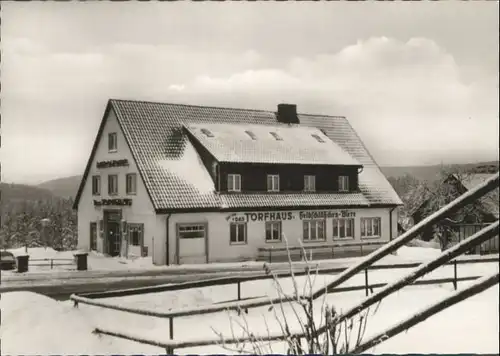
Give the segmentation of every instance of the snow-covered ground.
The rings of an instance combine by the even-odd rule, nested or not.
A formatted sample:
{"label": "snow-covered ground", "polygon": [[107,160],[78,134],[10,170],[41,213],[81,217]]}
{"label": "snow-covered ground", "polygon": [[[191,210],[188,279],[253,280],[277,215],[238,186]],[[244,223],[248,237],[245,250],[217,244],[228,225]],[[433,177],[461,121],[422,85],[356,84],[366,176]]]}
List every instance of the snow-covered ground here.
{"label": "snow-covered ground", "polygon": [[[74,308],[71,302],[58,302],[43,296],[28,292],[2,293],[0,304],[2,311],[2,322],[0,331],[2,354],[28,354],[81,353],[82,349],[87,353],[100,354],[165,353],[164,349],[111,337],[92,334],[93,328],[98,327],[164,341],[168,340],[169,329],[168,320],[132,314],[80,304],[79,308]],[[498,353],[499,311],[498,285],[433,317],[369,351],[373,353]],[[215,337],[214,329],[229,337],[231,333],[231,319],[236,333],[240,331],[233,321],[244,318],[253,332],[265,335],[266,322],[271,332],[280,330],[273,311],[266,307],[250,309],[249,314],[239,318],[235,313],[223,312],[212,314],[178,318],[174,319],[174,337],[183,340]],[[384,299],[378,310],[369,318],[365,337],[369,337],[453,291],[453,285],[410,286]],[[158,311],[210,304],[236,298],[236,285],[228,285],[180,291],[140,295],[103,300],[114,304]],[[242,286],[242,297],[276,295],[276,287],[271,280],[246,282]],[[341,310],[364,298],[364,291],[329,294],[325,302]],[[498,263],[482,263],[470,265],[458,265],[459,276],[490,274],[498,270]],[[440,253],[426,248],[403,248],[398,253],[397,260],[429,259]],[[369,272],[370,283],[389,282],[410,270],[381,270]],[[178,350],[177,353],[229,353],[218,345]],[[454,271],[447,265],[424,278],[451,277]],[[318,287],[332,280],[335,276],[318,276],[314,284]],[[358,275],[343,285],[364,284],[364,275]],[[292,289],[291,279],[282,279],[279,283],[288,294]],[[289,305],[284,307],[287,316],[293,324],[294,317]],[[274,344],[274,353],[283,353],[282,344]],[[305,285],[306,277],[297,277],[300,289]],[[317,312],[319,317],[321,300],[317,302]],[[460,289],[471,282],[463,282],[458,285]]]}
{"label": "snow-covered ground", "polygon": [[[59,252],[49,248],[29,248],[30,261],[29,272],[20,274],[15,271],[0,271],[3,281],[10,281],[31,280],[55,278],[62,279],[66,278],[109,277],[115,277],[128,276],[132,274],[150,274],[166,272],[179,273],[195,271],[201,272],[220,271],[243,271],[247,270],[262,271],[264,262],[251,261],[230,263],[194,264],[175,266],[154,266],[151,257],[144,257],[134,258],[110,257],[93,251],[88,254],[88,271],[76,271],[76,265],[58,265],[58,263],[71,263],[67,261],[54,261],[52,269],[49,261],[32,261],[36,259],[72,259],[78,251],[69,251]],[[356,262],[358,258],[344,258],[342,259],[316,260],[311,264],[326,268],[342,267]],[[379,263],[388,263],[405,260],[414,260],[419,261],[428,257],[422,255],[416,258],[406,256],[408,248],[402,248],[399,256],[389,255]],[[277,270],[288,270],[288,263],[272,263],[272,269]],[[26,254],[24,248],[8,250],[16,256]],[[294,266],[301,267],[304,263],[295,261]],[[433,256],[435,250],[425,249],[430,251],[429,257]],[[43,264],[41,266],[32,264]]]}

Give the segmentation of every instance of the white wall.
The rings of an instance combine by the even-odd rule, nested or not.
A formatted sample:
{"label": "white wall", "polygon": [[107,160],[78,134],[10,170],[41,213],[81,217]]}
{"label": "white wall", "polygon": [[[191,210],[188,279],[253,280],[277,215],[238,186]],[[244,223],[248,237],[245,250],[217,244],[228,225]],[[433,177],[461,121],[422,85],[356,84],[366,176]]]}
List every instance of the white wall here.
{"label": "white wall", "polygon": [[[111,109],[106,123],[94,158],[78,205],[78,247],[88,249],[90,245],[90,222],[96,222],[103,218],[103,209],[122,209],[122,217],[129,223],[144,223],[144,245],[148,247],[148,255],[157,254],[152,244],[155,237],[155,243],[158,235],[164,242],[165,236],[165,225],[158,224],[157,217],[129,148],[114,113]],[[94,206],[93,200],[111,199],[112,198],[129,198],[133,200],[131,206]],[[126,173],[137,173],[137,195],[126,195]],[[129,167],[96,168],[96,161],[119,160],[128,159]],[[118,195],[110,197],[108,193],[108,185],[107,178],[108,174],[118,174]],[[101,174],[101,196],[92,196],[92,175]],[[112,153],[108,152],[108,133],[116,132],[118,140],[118,151]],[[98,250],[103,252],[103,241],[98,237]]]}
{"label": "white wall", "polygon": [[[233,213],[189,213],[184,214],[172,214],[169,224],[170,254],[170,263],[176,263],[176,246],[177,238],[176,223],[208,223],[208,246],[209,262],[253,259],[257,258],[258,248],[271,246],[284,247],[286,242],[269,243],[265,241],[265,221],[248,221],[247,244],[243,245],[231,245],[229,241],[229,223],[226,218]],[[355,239],[335,240],[335,242],[342,243],[342,241],[349,242],[376,241],[389,241],[390,233],[389,208],[382,208],[378,209],[351,209],[347,211],[355,213]],[[284,220],[282,224],[282,232],[286,237],[290,246],[298,246],[302,236],[302,222],[299,218],[298,211],[293,211],[294,220]],[[361,236],[360,219],[364,217],[381,217],[381,238],[362,240]],[[333,231],[332,218],[327,218],[326,231],[327,242],[333,242]],[[397,208],[392,213],[392,238],[397,238]],[[315,242],[309,242],[304,244],[311,245]]]}

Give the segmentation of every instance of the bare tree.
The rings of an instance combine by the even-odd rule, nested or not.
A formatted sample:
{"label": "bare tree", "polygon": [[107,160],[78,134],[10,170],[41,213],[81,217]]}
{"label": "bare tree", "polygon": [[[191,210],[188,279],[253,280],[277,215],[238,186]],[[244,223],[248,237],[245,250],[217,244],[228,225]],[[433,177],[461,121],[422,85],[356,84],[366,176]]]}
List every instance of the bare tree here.
{"label": "bare tree", "polygon": [[[292,355],[320,354],[324,355],[343,354],[352,348],[360,345],[366,330],[369,310],[364,311],[353,318],[341,322],[337,321],[339,315],[335,307],[327,304],[327,291],[319,301],[311,299],[315,290],[314,286],[318,275],[318,267],[311,268],[305,249],[301,246],[306,265],[305,283],[301,289],[293,269],[292,260],[286,239],[289,269],[291,274],[292,290],[291,294],[286,292],[280,280],[274,272],[265,263],[264,268],[267,274],[272,274],[274,286],[280,299],[278,304],[272,303],[267,311],[273,314],[273,318],[277,323],[282,337],[278,342],[286,345],[287,354]],[[230,315],[231,339],[241,341],[235,344],[226,343],[223,333],[213,330],[218,336],[224,349],[233,352],[248,354],[266,354],[273,353],[273,342],[268,338],[271,334],[268,322],[265,315],[262,315],[267,335],[257,335],[252,329],[245,314],[240,312],[238,318]],[[242,336],[236,336],[235,323]],[[316,316],[319,307],[320,321]],[[293,296],[292,302],[284,301]]]}

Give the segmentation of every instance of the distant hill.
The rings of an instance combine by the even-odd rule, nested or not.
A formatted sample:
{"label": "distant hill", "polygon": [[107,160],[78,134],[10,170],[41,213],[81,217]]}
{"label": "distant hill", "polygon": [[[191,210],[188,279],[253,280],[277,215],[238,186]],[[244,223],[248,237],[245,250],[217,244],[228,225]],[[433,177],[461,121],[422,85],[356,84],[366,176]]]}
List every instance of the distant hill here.
{"label": "distant hill", "polygon": [[[406,174],[410,174],[419,180],[431,181],[437,178],[439,173],[443,166],[439,165],[433,165],[429,166],[417,166],[395,167],[380,167],[386,177],[393,177],[395,178],[404,176]],[[40,184],[35,187],[44,189],[49,191],[56,196],[67,198],[72,197],[73,199],[76,195],[82,176],[78,175],[79,176],[72,176],[48,181]],[[490,162],[485,162],[455,165],[467,169],[469,169],[481,165],[494,165],[498,167],[498,161],[492,161]],[[448,165],[449,168],[452,165]]]}
{"label": "distant hill", "polygon": [[451,167],[459,167],[466,170],[479,166],[488,165],[492,165],[498,167],[500,163],[497,161],[492,161],[488,162],[483,162],[466,164],[448,165],[415,166],[399,167],[381,167],[382,171],[386,177],[393,177],[395,178],[404,176],[405,174],[409,174],[421,181],[433,181],[439,177],[439,173],[442,168]]}
{"label": "distant hill", "polygon": [[49,199],[56,197],[50,190],[34,186],[19,184],[4,183],[0,183],[1,197],[2,205],[8,201],[12,202],[21,201],[33,201]]}
{"label": "distant hill", "polygon": [[73,176],[51,180],[40,184],[36,187],[51,191],[54,195],[65,198],[73,198],[75,197],[82,178],[79,174],[78,176]]}

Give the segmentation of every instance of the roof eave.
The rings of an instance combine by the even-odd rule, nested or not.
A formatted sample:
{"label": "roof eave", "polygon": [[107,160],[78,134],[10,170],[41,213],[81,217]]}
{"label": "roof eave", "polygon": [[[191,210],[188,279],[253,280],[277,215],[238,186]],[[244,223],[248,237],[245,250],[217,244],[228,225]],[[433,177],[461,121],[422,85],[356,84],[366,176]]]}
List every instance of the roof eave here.
{"label": "roof eave", "polygon": [[98,143],[99,143],[110,111],[112,107],[111,103],[111,99],[109,99],[106,106],[96,137],[94,141],[90,156],[88,160],[76,195],[75,200],[73,204],[72,209],[78,211],[79,201],[83,192],[86,182],[87,177],[97,150]]}
{"label": "roof eave", "polygon": [[398,207],[398,204],[384,204],[360,204],[338,205],[329,205],[307,206],[291,206],[269,207],[262,206],[238,207],[213,207],[205,208],[201,207],[183,208],[166,208],[156,209],[157,214],[193,213],[208,212],[216,212],[220,213],[227,212],[256,211],[267,211],[304,210],[333,209],[377,208],[391,208]]}

